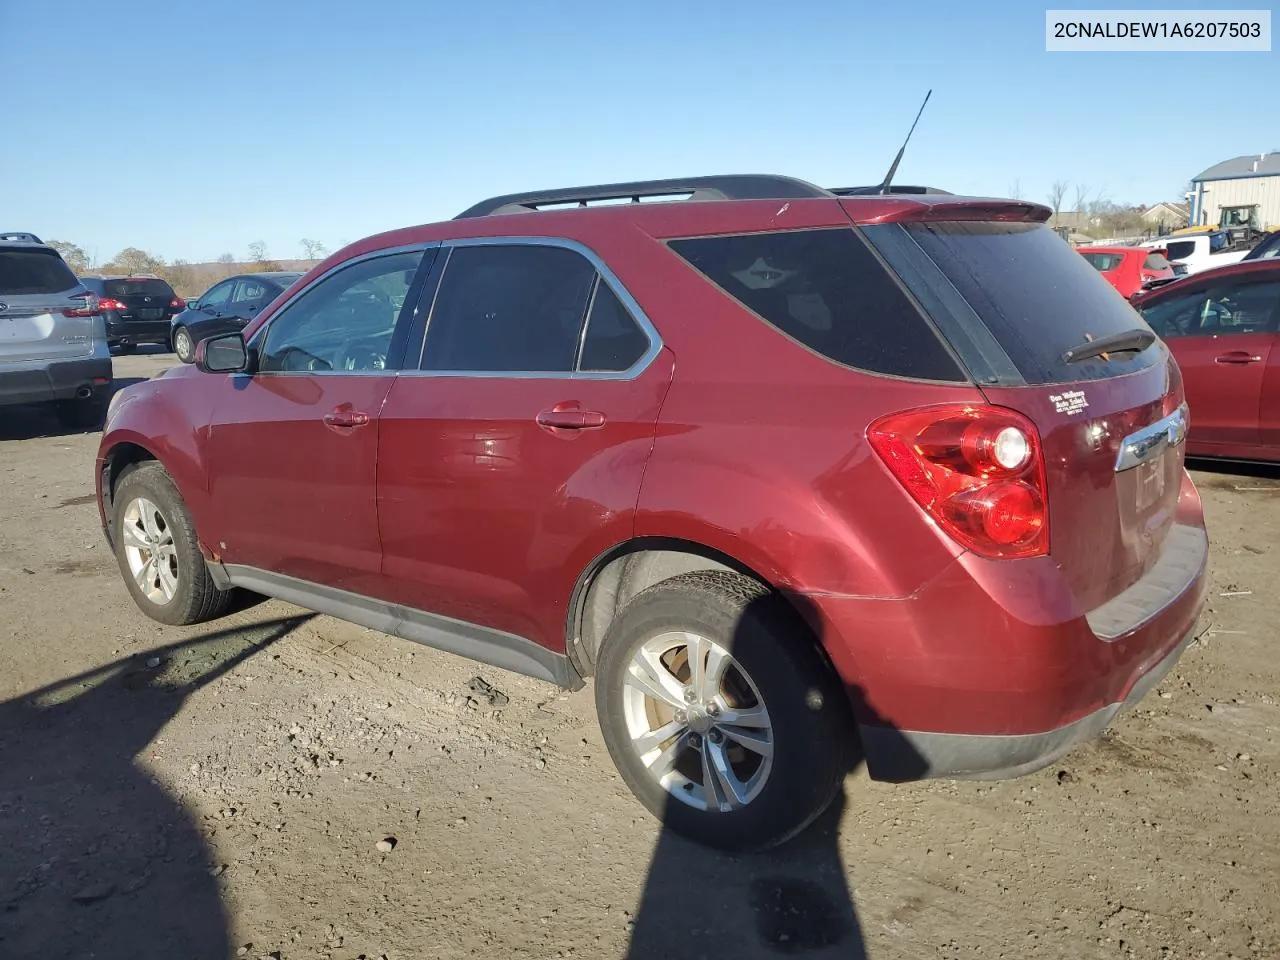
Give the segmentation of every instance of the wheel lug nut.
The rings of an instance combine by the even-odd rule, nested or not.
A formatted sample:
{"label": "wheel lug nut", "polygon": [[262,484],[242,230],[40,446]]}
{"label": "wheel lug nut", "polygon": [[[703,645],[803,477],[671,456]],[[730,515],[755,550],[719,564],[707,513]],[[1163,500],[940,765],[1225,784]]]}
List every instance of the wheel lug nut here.
{"label": "wheel lug nut", "polygon": [[721,743],[723,739],[723,734],[717,729],[712,729],[708,735],[711,742],[715,744]]}
{"label": "wheel lug nut", "polygon": [[674,720],[678,723],[683,723],[687,722],[687,716],[685,711],[681,710],[675,712],[674,716]]}
{"label": "wheel lug nut", "polygon": [[719,704],[714,701],[707,705],[706,711],[708,715],[714,717],[719,715],[721,711]]}
{"label": "wheel lug nut", "polygon": [[697,734],[690,734],[689,739],[689,743],[690,747],[696,750],[701,748],[702,744],[702,738]]}
{"label": "wheel lug nut", "polygon": [[684,690],[684,698],[686,702],[691,703],[695,702],[697,698],[696,692],[691,687]]}

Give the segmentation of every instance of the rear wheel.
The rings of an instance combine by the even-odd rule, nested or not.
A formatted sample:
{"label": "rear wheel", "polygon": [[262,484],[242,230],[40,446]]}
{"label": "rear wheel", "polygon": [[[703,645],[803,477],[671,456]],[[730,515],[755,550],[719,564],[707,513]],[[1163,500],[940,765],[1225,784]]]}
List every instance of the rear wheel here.
{"label": "rear wheel", "polygon": [[213,582],[199,547],[191,518],[171,478],[160,464],[153,461],[130,466],[121,476],[113,493],[113,542],[125,584],[140,609],[154,620],[171,625],[188,625],[207,621],[222,615],[230,605],[231,591],[220,590]]}
{"label": "rear wheel", "polygon": [[194,360],[194,344],[188,330],[180,325],[174,332],[172,338],[173,351],[182,362],[189,363]]}
{"label": "rear wheel", "polygon": [[754,581],[735,574],[705,571],[688,574],[658,584],[635,596],[610,626],[596,666],[596,700],[604,740],[623,778],[646,807],[674,831],[702,843],[728,850],[762,849],[779,844],[803,830],[831,803],[849,766],[855,736],[844,691],[794,612],[782,599]]}

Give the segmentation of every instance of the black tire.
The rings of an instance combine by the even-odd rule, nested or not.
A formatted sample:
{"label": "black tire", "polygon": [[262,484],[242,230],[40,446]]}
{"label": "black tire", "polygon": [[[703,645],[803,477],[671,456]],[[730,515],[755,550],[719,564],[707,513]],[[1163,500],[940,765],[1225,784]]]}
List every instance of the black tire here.
{"label": "black tire", "polygon": [[[129,466],[121,475],[113,491],[112,541],[124,582],[138,607],[149,617],[161,623],[180,626],[206,622],[224,614],[232,601],[233,591],[222,591],[214,584],[199,548],[192,520],[172,479],[158,462],[149,461]],[[143,592],[131,569],[127,553],[124,526],[129,506],[140,497],[156,505],[166,530],[172,535],[172,551],[177,584],[171,599],[160,603]]]}
{"label": "black tire", "polygon": [[105,418],[108,402],[106,395],[95,394],[92,398],[61,400],[54,402],[54,412],[62,426],[67,429],[82,432],[96,431],[102,428]]}
{"label": "black tire", "polygon": [[[619,772],[637,798],[672,830],[697,842],[729,851],[759,850],[779,845],[804,830],[826,809],[836,795],[856,753],[856,731],[843,687],[817,648],[810,632],[785,600],[750,578],[728,572],[700,571],[663,581],[641,592],[626,605],[608,629],[599,654],[595,678],[597,711],[604,739]],[[699,809],[667,791],[641,760],[628,729],[625,682],[634,656],[644,643],[673,631],[692,631],[727,650],[755,687],[770,719],[773,764],[754,799],[730,811]],[[686,746],[694,763],[700,754]]]}
{"label": "black tire", "polygon": [[172,350],[183,363],[191,363],[194,358],[194,342],[189,331],[183,326],[177,326],[170,337]]}

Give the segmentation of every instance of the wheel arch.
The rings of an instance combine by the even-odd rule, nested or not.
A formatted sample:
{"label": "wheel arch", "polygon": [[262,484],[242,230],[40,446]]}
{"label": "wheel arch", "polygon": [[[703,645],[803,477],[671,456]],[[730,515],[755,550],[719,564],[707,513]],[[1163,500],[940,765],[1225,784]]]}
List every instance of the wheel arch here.
{"label": "wheel arch", "polygon": [[113,510],[114,493],[120,477],[127,468],[136,464],[150,461],[161,462],[159,457],[149,448],[133,440],[123,440],[114,444],[104,452],[100,460],[99,489],[103,527],[109,544],[112,544],[111,521]]}

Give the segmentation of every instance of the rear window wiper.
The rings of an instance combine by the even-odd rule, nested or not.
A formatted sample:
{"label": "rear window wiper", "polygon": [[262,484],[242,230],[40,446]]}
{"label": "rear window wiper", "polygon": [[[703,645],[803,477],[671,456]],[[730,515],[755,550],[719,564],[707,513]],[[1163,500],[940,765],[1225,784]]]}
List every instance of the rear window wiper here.
{"label": "rear window wiper", "polygon": [[1138,353],[1152,345],[1158,339],[1150,329],[1135,328],[1095,339],[1087,334],[1088,339],[1083,343],[1066,351],[1062,358],[1064,362],[1069,363],[1101,356],[1105,359],[1109,353]]}

